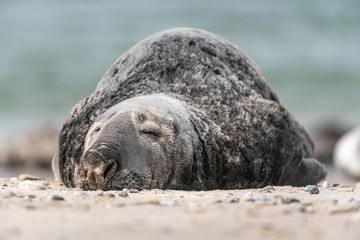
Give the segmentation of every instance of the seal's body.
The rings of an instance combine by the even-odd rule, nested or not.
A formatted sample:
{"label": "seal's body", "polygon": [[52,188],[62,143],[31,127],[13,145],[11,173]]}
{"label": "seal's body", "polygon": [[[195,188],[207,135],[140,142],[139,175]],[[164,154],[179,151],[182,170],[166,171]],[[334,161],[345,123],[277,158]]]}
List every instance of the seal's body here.
{"label": "seal's body", "polygon": [[115,62],[102,78],[93,94],[76,105],[64,124],[60,134],[58,150],[54,158],[53,164],[55,173],[68,187],[81,187],[85,189],[121,189],[125,187],[144,188],[202,189],[221,189],[262,187],[268,185],[298,185],[315,184],[327,176],[324,167],[315,160],[312,141],[306,132],[293,118],[286,108],[282,105],[257,66],[237,47],[217,36],[201,30],[180,28],[165,31],[154,35],[137,44]]}

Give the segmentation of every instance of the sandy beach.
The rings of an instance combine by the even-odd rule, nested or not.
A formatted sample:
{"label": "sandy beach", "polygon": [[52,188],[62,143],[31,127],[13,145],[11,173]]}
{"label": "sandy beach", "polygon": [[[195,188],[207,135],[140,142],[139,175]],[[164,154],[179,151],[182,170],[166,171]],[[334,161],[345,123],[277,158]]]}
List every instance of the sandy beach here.
{"label": "sandy beach", "polygon": [[0,215],[2,220],[0,226],[0,239],[130,239],[251,239],[360,239],[360,185],[340,185],[329,183],[329,187],[318,186],[320,194],[312,194],[305,192],[303,187],[277,186],[270,186],[260,189],[203,191],[145,190],[124,189],[124,191],[83,191],[79,189],[70,189],[56,182],[35,179],[28,176],[0,179]]}

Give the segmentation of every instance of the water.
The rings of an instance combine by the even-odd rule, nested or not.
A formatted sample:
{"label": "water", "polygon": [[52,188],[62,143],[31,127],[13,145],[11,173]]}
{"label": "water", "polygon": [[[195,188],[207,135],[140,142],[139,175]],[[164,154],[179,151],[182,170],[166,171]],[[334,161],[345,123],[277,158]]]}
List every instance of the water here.
{"label": "water", "polygon": [[149,1],[145,0],[121,1],[69,1],[24,0],[20,1],[2,0],[0,4],[0,137],[47,122],[57,126],[63,121],[73,105],[93,91],[98,81],[115,60],[131,46],[149,35],[165,29],[182,26],[202,28],[220,35],[242,48],[260,67],[282,101],[298,119],[308,127],[315,126],[330,122],[337,122],[347,125],[358,124],[360,119],[359,103],[360,99],[360,2],[356,0],[350,1],[327,0],[319,1],[235,1],[211,1],[207,0],[189,1]]}

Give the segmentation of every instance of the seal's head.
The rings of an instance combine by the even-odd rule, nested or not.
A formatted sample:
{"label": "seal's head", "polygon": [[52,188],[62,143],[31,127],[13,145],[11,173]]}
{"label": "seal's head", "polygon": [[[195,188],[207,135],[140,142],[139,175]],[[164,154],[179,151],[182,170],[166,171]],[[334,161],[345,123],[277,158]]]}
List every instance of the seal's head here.
{"label": "seal's head", "polygon": [[96,119],[86,136],[83,154],[79,163],[75,165],[74,181],[76,186],[87,190],[104,189],[102,190],[129,188],[175,188],[189,184],[194,152],[198,144],[198,137],[193,127],[185,107],[183,103],[173,98],[160,95],[150,95],[128,99],[110,108]]}

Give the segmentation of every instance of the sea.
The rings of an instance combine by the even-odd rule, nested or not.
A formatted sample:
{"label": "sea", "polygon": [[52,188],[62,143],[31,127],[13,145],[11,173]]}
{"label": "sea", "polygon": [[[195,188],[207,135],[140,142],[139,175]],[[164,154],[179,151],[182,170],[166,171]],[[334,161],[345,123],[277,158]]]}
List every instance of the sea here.
{"label": "sea", "polygon": [[261,68],[267,79],[280,98],[294,116],[308,128],[315,128],[330,124],[335,124],[350,127],[360,124],[360,0],[304,0],[300,1],[278,0],[254,0],[250,1],[232,0],[213,1],[209,0],[183,0],[179,1],[163,0],[135,0],[129,1],[107,0],[100,1],[90,0],[64,0],[60,1],[40,0],[0,0],[0,140],[12,135],[37,127],[52,126],[59,128],[74,105],[79,101],[93,92],[98,82],[107,69],[128,49],[139,41],[156,32],[175,27],[191,27],[204,29],[219,35],[240,47]]}

